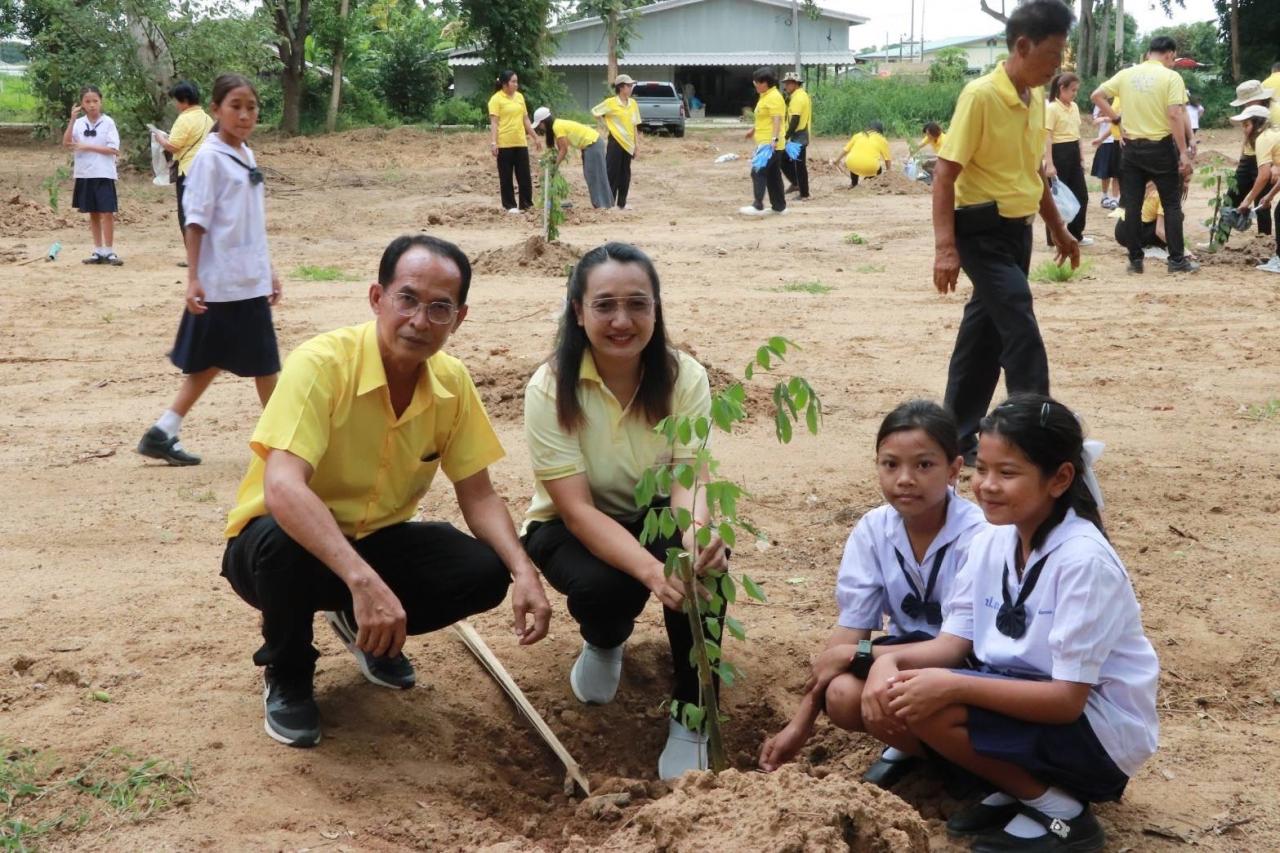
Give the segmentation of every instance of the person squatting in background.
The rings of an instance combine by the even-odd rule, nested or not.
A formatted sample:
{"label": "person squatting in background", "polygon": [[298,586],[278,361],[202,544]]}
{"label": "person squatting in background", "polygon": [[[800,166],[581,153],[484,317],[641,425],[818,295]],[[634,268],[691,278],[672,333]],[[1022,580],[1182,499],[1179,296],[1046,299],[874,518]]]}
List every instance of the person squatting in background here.
{"label": "person squatting in background", "polygon": [[102,112],[102,95],[98,86],[88,85],[80,89],[80,101],[72,106],[69,121],[64,132],[63,145],[74,152],[74,176],[73,204],[80,212],[88,214],[90,230],[94,245],[92,254],[81,262],[88,264],[104,264],[119,266],[124,263],[113,250],[114,216],[118,209],[116,186],[120,139],[114,120]]}
{"label": "person squatting in background", "polygon": [[607,174],[605,144],[595,129],[574,121],[555,118],[548,107],[539,107],[534,113],[532,121],[533,130],[544,133],[548,150],[557,150],[557,166],[563,163],[571,146],[581,153],[584,181],[594,208],[612,208],[613,200]]}
{"label": "person squatting in background", "polygon": [[[1158,192],[1153,182],[1148,184],[1141,211],[1141,228],[1140,237],[1145,256],[1159,257],[1159,252],[1165,250],[1167,245],[1166,238],[1164,212]],[[1113,215],[1117,220],[1114,232],[1115,240],[1122,246],[1128,246],[1128,230],[1125,225],[1126,211],[1122,208],[1118,208]]]}
{"label": "person squatting in background", "polygon": [[[1237,208],[1237,216],[1244,216],[1255,204],[1259,211],[1267,210],[1273,219],[1280,216],[1280,210],[1270,211],[1280,191],[1280,127],[1271,123],[1267,111],[1262,106],[1251,106],[1239,115],[1232,117],[1233,121],[1258,129],[1254,144],[1257,158],[1257,175],[1252,185],[1246,191]],[[1266,272],[1280,273],[1280,228],[1276,228],[1276,251],[1267,262],[1257,265],[1256,269]]]}
{"label": "person squatting in background", "polygon": [[[1244,138],[1235,176],[1234,187],[1229,188],[1228,196],[1231,206],[1238,207],[1241,200],[1256,181],[1259,169],[1259,161],[1256,150],[1257,138],[1269,123],[1280,126],[1273,117],[1272,102],[1277,100],[1275,91],[1256,80],[1249,80],[1237,85],[1236,98],[1230,102],[1230,106],[1240,108],[1240,114],[1232,119],[1240,126]],[[1255,212],[1258,235],[1269,236],[1272,232],[1272,219],[1270,209],[1259,206]],[[1250,114],[1249,107],[1259,106],[1268,112],[1265,116],[1258,112]]]}
{"label": "person squatting in background", "polygon": [[[884,135],[884,126],[877,120],[872,120],[865,129],[854,133],[841,151],[845,157],[844,164],[849,174],[851,188],[857,187],[861,178],[868,178],[881,174],[887,168],[891,168],[891,157],[888,143]],[[829,163],[834,166],[839,158],[833,158]]]}

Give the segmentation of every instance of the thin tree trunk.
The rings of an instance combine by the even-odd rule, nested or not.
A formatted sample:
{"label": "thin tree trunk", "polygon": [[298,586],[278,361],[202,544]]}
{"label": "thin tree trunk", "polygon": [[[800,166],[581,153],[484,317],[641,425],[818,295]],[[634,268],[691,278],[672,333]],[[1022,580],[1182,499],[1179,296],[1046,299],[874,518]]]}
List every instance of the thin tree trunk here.
{"label": "thin tree trunk", "polygon": [[340,104],[345,56],[346,24],[349,12],[349,0],[340,0],[339,17],[342,24],[343,32],[342,37],[334,53],[332,72],[332,82],[330,98],[326,118],[326,132],[331,133],[336,129],[336,123],[337,115]]}
{"label": "thin tree trunk", "polygon": [[1124,63],[1124,38],[1125,34],[1124,15],[1124,0],[1116,0],[1115,25],[1114,52],[1118,68]]}
{"label": "thin tree trunk", "polygon": [[1091,69],[1094,18],[1093,9],[1093,0],[1081,0],[1081,12],[1079,26],[1079,37],[1078,52],[1075,58],[1077,71],[1081,76],[1088,77],[1092,76]]}
{"label": "thin tree trunk", "polygon": [[618,74],[618,42],[619,12],[616,5],[611,7],[606,23],[606,28],[608,44],[607,69],[608,78],[605,84],[611,87]]}
{"label": "thin tree trunk", "polygon": [[1108,76],[1108,61],[1107,50],[1111,9],[1111,0],[1104,0],[1101,22],[1096,41],[1096,50],[1095,73],[1099,76]]}
{"label": "thin tree trunk", "polygon": [[272,6],[276,31],[280,37],[277,43],[277,50],[283,65],[281,80],[283,100],[281,130],[287,136],[297,135],[300,131],[300,116],[305,67],[305,42],[309,26],[309,0],[298,0],[298,13],[295,20],[289,13],[290,0],[273,0]]}
{"label": "thin tree trunk", "polygon": [[1239,17],[1239,0],[1230,0],[1229,10],[1230,22],[1231,55],[1233,82],[1240,82],[1243,76],[1241,67],[1240,50]]}

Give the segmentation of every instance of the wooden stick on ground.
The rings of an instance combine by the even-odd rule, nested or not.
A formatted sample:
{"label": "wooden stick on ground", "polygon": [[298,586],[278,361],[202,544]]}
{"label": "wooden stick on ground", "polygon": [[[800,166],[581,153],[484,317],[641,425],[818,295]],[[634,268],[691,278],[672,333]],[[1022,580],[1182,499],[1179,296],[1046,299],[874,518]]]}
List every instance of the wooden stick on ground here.
{"label": "wooden stick on ground", "polygon": [[588,780],[568,751],[527,698],[503,665],[477,632],[465,619],[454,624],[453,627],[469,650],[475,655],[508,695],[563,764],[569,780],[578,785],[586,795],[590,794]]}

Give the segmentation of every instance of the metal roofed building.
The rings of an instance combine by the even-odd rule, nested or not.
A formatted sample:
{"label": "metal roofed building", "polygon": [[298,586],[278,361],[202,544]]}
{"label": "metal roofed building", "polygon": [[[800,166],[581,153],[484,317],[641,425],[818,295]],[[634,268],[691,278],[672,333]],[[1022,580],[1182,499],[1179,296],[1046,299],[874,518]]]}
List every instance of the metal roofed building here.
{"label": "metal roofed building", "polygon": [[1008,53],[1004,30],[991,35],[955,37],[935,41],[892,44],[882,48],[859,52],[856,56],[859,63],[897,63],[926,67],[933,62],[939,52],[944,49],[957,47],[965,50],[968,57],[968,66],[971,71],[978,71],[995,63],[1000,56]]}
{"label": "metal roofed building", "polygon": [[[774,66],[781,74],[795,66],[795,50],[790,0],[664,0],[636,9],[635,36],[619,61],[619,70],[638,80],[673,81],[680,90],[705,102],[708,114],[739,115],[743,107],[753,106],[756,96],[749,77],[758,66]],[[557,42],[545,64],[556,71],[579,107],[588,108],[610,93],[607,87],[607,44],[603,22],[597,17],[552,26],[549,30]],[[865,23],[868,18],[819,6],[816,20],[809,17],[800,3],[799,25],[802,66],[853,66],[857,61],[849,46],[849,27]],[[492,87],[479,79],[482,61],[475,47],[454,50],[447,60],[454,74],[455,94],[465,97]]]}

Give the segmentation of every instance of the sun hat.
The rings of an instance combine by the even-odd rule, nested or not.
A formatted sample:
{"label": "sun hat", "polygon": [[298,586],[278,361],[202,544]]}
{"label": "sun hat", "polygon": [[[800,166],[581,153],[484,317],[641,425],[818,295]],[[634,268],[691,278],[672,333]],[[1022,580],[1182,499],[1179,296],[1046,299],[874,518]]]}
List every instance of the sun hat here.
{"label": "sun hat", "polygon": [[1252,118],[1256,118],[1269,119],[1270,115],[1268,108],[1259,104],[1255,104],[1244,109],[1240,114],[1230,117],[1231,122],[1243,122]]}
{"label": "sun hat", "polygon": [[618,74],[613,83],[614,86],[625,84],[631,85],[635,85],[635,80],[626,74]]}
{"label": "sun hat", "polygon": [[1273,96],[1273,90],[1264,88],[1259,80],[1247,80],[1236,86],[1236,92],[1237,98],[1230,102],[1230,106],[1242,106],[1249,102],[1266,99]]}
{"label": "sun hat", "polygon": [[535,110],[532,117],[531,123],[535,128],[543,121],[552,115],[551,111],[548,107],[542,106]]}
{"label": "sun hat", "polygon": [[804,82],[800,74],[794,71],[788,71],[782,78],[783,82],[795,82],[801,84]]}

